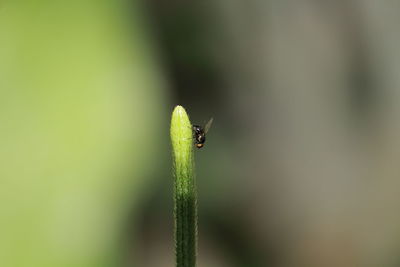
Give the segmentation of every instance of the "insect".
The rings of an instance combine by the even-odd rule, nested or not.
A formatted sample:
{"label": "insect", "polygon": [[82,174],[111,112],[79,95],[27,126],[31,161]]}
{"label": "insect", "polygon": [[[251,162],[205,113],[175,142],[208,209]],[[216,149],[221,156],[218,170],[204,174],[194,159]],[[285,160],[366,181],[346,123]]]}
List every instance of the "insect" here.
{"label": "insect", "polygon": [[202,126],[196,125],[192,125],[193,135],[195,146],[199,149],[203,147],[206,140],[206,135],[210,128],[213,121],[213,118],[211,118],[204,127]]}

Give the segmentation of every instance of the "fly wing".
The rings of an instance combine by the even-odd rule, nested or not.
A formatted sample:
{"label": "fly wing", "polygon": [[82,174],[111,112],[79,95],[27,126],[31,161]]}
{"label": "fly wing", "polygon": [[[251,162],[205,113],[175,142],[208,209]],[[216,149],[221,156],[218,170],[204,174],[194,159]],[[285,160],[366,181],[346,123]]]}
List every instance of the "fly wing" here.
{"label": "fly wing", "polygon": [[204,128],[204,132],[207,133],[209,130],[212,124],[213,120],[213,118],[211,118],[207,123]]}

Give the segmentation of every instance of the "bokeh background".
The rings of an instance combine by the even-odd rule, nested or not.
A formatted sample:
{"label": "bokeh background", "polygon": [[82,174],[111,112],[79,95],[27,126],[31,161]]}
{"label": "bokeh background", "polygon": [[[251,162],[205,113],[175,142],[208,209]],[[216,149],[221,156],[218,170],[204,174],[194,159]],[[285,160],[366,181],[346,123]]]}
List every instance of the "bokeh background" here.
{"label": "bokeh background", "polygon": [[14,267],[77,266],[174,266],[171,163],[169,141],[169,123],[171,111],[176,104],[184,105],[194,123],[203,123],[214,116],[214,122],[205,147],[196,152],[199,214],[199,243],[198,266],[217,267],[311,267],[400,266],[400,72],[400,4],[395,1],[292,1],[270,0],[266,1],[212,0],[203,1],[163,0],[131,1],[92,0],[63,2],[39,0],[4,1],[0,5],[0,266]]}

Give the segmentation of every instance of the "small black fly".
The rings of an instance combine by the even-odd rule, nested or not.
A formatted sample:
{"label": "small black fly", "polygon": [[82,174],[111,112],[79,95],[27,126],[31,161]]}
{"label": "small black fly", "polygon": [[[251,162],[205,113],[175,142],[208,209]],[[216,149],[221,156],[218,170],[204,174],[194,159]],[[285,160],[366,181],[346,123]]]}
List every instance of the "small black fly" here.
{"label": "small black fly", "polygon": [[192,125],[193,134],[195,146],[199,149],[203,147],[206,140],[206,135],[210,128],[213,121],[213,118],[211,118],[204,127],[197,125]]}

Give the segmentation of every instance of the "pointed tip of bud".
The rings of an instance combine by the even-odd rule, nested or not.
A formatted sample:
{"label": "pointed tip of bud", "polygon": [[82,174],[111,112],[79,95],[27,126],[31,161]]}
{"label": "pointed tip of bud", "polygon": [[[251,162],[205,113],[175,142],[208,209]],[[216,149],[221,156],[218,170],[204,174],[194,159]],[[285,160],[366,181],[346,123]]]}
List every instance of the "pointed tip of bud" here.
{"label": "pointed tip of bud", "polygon": [[181,116],[185,116],[185,115],[187,116],[186,110],[180,105],[179,105],[175,106],[175,107],[173,111],[173,115],[174,114]]}
{"label": "pointed tip of bud", "polygon": [[189,117],[185,110],[182,106],[178,105],[174,108],[172,113],[171,124],[170,134],[171,134],[172,147],[175,155],[182,155],[191,154],[193,144],[192,137],[192,126],[190,122]]}

